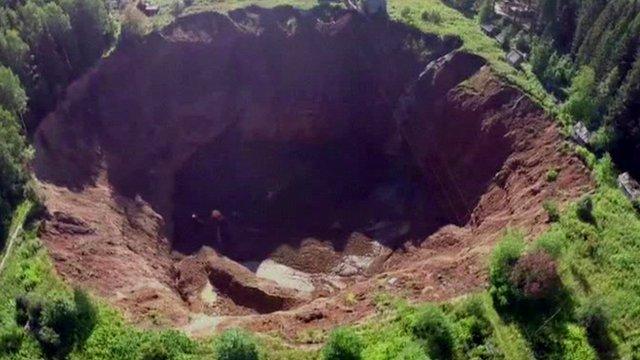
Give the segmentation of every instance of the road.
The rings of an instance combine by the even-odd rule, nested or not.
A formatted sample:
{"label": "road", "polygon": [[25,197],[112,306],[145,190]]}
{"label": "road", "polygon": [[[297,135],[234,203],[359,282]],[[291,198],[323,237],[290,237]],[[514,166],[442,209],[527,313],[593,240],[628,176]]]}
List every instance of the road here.
{"label": "road", "polygon": [[24,223],[29,212],[32,206],[31,202],[27,200],[18,206],[15,212],[10,229],[9,235],[6,242],[6,248],[1,261],[0,262],[0,276],[4,269],[5,264],[11,252],[12,248],[17,240],[19,235],[23,228]]}

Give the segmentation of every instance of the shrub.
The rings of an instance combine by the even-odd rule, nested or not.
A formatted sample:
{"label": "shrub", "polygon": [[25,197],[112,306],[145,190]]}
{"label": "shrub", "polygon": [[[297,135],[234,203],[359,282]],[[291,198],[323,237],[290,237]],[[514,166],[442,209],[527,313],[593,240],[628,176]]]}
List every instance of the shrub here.
{"label": "shrub", "polygon": [[609,154],[604,154],[599,160],[595,166],[595,176],[598,184],[602,185],[606,185],[614,187],[617,186],[617,172],[614,165],[612,158]]}
{"label": "shrub", "polygon": [[592,170],[595,166],[597,162],[597,160],[594,154],[587,149],[581,146],[577,146],[575,150],[577,154],[588,168]]}
{"label": "shrub", "polygon": [[479,9],[479,19],[480,23],[485,24],[490,22],[493,18],[495,14],[494,11],[494,0],[484,0],[481,5]]}
{"label": "shrub", "polygon": [[98,320],[98,315],[96,307],[91,301],[88,295],[83,291],[79,289],[74,289],[74,294],[75,316],[77,317],[76,332],[77,342],[82,345],[92,333]]}
{"label": "shrub", "polygon": [[556,259],[561,255],[563,251],[565,246],[566,236],[564,232],[560,229],[556,228],[546,232],[541,235],[536,241],[535,245],[535,249],[539,249],[543,250]]}
{"label": "shrub", "polygon": [[401,17],[406,20],[409,21],[411,20],[412,11],[410,7],[404,7],[401,11]]}
{"label": "shrub", "polygon": [[450,320],[446,317],[442,310],[436,306],[432,305],[428,305],[419,309],[415,314],[411,315],[409,319],[410,329],[413,335],[423,343],[426,351],[431,358],[440,359],[446,359],[451,358],[455,344]]}
{"label": "shrub", "polygon": [[241,330],[229,330],[222,334],[216,342],[215,347],[216,359],[221,360],[256,360],[259,358],[258,353],[258,347],[255,341],[251,335]]}
{"label": "shrub", "polygon": [[362,358],[361,354],[363,346],[360,337],[352,330],[348,328],[340,328],[333,331],[330,336],[328,341],[323,350],[323,358],[326,360],[357,360]]}
{"label": "shrub", "polygon": [[476,296],[465,301],[454,310],[453,315],[455,320],[456,338],[456,344],[466,353],[472,352],[476,347],[481,346],[486,342],[487,338],[491,336],[492,330],[491,324],[486,316],[482,298]]}
{"label": "shrub", "polygon": [[511,272],[513,267],[520,257],[524,249],[524,244],[522,235],[514,232],[508,232],[497,246],[493,252],[490,263],[490,272],[489,276],[490,284],[490,293],[495,304],[500,307],[509,305],[517,296],[517,292],[510,280]]}
{"label": "shrub", "polygon": [[15,353],[19,351],[22,345],[23,340],[25,335],[23,329],[16,326],[9,326],[0,330],[0,355],[4,354],[7,355]]}
{"label": "shrub", "polygon": [[551,169],[547,172],[546,176],[546,180],[549,182],[553,182],[557,180],[559,173],[557,169]]}
{"label": "shrub", "polygon": [[48,357],[65,357],[78,344],[82,344],[91,334],[97,320],[96,311],[89,299],[82,291],[76,290],[74,294],[74,302],[64,299],[35,300],[23,294],[16,298],[16,308],[15,319],[17,324],[28,329],[29,333],[36,339],[42,350]]}
{"label": "shrub", "polygon": [[585,222],[591,223],[595,220],[592,213],[593,211],[593,204],[591,196],[587,195],[579,200],[577,204],[577,210],[576,208],[577,215],[579,219]]}
{"label": "shrub", "polygon": [[39,325],[39,330],[34,334],[43,350],[48,355],[62,357],[71,351],[76,341],[79,328],[78,324],[79,320],[73,303],[69,301],[61,299],[57,299],[43,305],[42,321]]}
{"label": "shrub", "polygon": [[559,221],[560,217],[559,211],[556,203],[552,201],[548,200],[543,203],[543,209],[547,212],[548,222],[555,222]]}
{"label": "shrub", "polygon": [[421,346],[409,336],[405,335],[390,334],[384,341],[377,342],[373,345],[367,348],[363,353],[362,358],[368,360],[426,360],[427,356]]}
{"label": "shrub", "polygon": [[596,349],[599,354],[603,354],[602,358],[615,358],[611,355],[615,352],[615,345],[609,335],[608,327],[610,322],[611,317],[607,306],[599,299],[588,299],[586,303],[579,308],[576,316],[579,322],[585,329],[590,344]]}
{"label": "shrub", "polygon": [[442,21],[442,17],[439,12],[435,10],[429,11],[430,10],[425,10],[421,15],[422,20],[426,22],[432,22],[430,23],[440,24]]}
{"label": "shrub", "polygon": [[510,278],[511,282],[518,290],[521,295],[527,300],[550,300],[560,293],[560,289],[561,281],[556,269],[556,264],[553,258],[544,250],[536,250],[526,254],[519,259],[513,268]]}
{"label": "shrub", "polygon": [[141,353],[140,360],[169,360],[172,358],[170,354],[165,347],[161,344],[152,343],[148,344],[141,349]]}
{"label": "shrub", "polygon": [[565,360],[596,360],[597,358],[596,354],[589,344],[583,329],[570,323],[566,328],[566,332],[564,337],[561,342],[562,351],[561,358]]}

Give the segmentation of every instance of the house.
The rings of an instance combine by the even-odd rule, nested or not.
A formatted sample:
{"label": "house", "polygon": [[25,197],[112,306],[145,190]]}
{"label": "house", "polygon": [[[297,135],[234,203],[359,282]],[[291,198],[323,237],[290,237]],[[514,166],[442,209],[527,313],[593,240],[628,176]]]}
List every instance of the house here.
{"label": "house", "polygon": [[593,135],[582,122],[577,122],[573,127],[571,136],[574,141],[579,145],[586,147],[590,146],[590,142]]}
{"label": "house", "polygon": [[387,4],[386,0],[361,0],[361,7],[363,12],[368,15],[376,15],[374,14],[387,15]]}
{"label": "house", "polygon": [[628,172],[620,174],[617,181],[619,187],[627,197],[632,201],[640,201],[640,184],[634,179],[631,176]]}
{"label": "house", "polygon": [[499,46],[505,46],[507,43],[507,36],[506,32],[501,32],[495,36],[495,40],[501,45]]}
{"label": "house", "polygon": [[343,0],[345,5],[348,9],[352,9],[358,11],[367,15],[387,15],[387,0]]}
{"label": "house", "polygon": [[153,5],[147,1],[145,0],[140,0],[137,5],[137,8],[147,16],[152,17],[150,16],[155,16],[159,11],[159,7],[155,5]]}
{"label": "house", "polygon": [[506,59],[508,63],[512,66],[518,69],[521,65],[523,61],[524,62],[525,58],[524,54],[514,49],[513,49],[506,55]]}
{"label": "house", "polygon": [[489,36],[493,37],[499,34],[499,29],[495,26],[491,24],[481,24],[481,28],[484,33]]}

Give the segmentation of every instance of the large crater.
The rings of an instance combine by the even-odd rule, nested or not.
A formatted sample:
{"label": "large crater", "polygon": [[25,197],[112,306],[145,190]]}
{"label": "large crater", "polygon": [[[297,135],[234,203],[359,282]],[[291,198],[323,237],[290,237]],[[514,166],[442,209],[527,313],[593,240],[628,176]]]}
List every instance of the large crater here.
{"label": "large crater", "polygon": [[[83,95],[70,88],[68,96],[80,98],[57,112],[64,121],[83,124],[71,129],[40,130],[36,139],[39,151],[36,169],[41,179],[72,187],[82,187],[93,182],[100,166],[106,168],[110,183],[123,195],[145,199],[165,220],[165,229],[174,249],[189,254],[207,244],[237,260],[262,260],[284,243],[294,246],[307,237],[331,241],[339,250],[353,231],[360,231],[391,247],[410,239],[421,239],[446,223],[464,224],[483,190],[507,154],[505,144],[498,143],[486,150],[500,154],[480,172],[470,162],[467,170],[477,186],[470,188],[451,185],[450,155],[437,154],[438,138],[445,136],[455,140],[472,140],[452,127],[434,128],[432,144],[419,144],[415,150],[397,118],[399,100],[409,90],[426,64],[460,47],[460,40],[426,35],[404,25],[379,19],[368,19],[354,13],[322,8],[303,13],[290,8],[265,9],[251,8],[230,12],[229,17],[207,13],[184,18],[140,44],[128,45],[102,64],[99,73],[82,85]],[[60,160],[60,149],[56,149],[57,163],[48,156],[53,135],[86,142],[65,144],[71,156]],[[206,226],[213,209],[221,211],[227,223],[222,243],[214,226]],[[467,55],[463,65],[473,73],[483,62]],[[88,132],[79,136],[62,132]]]}
{"label": "large crater", "polygon": [[[408,268],[420,297],[437,285],[431,272],[446,268],[467,271],[481,262],[470,256],[470,242],[490,244],[500,231],[516,222],[530,228],[544,222],[540,203],[561,187],[569,197],[587,178],[579,162],[556,149],[561,138],[543,111],[517,90],[496,79],[480,57],[460,51],[461,40],[425,34],[401,23],[364,17],[354,12],[320,6],[305,12],[288,7],[269,9],[251,7],[227,14],[203,13],[178,18],[173,24],[138,41],[124,44],[67,90],[66,99],[41,124],[34,138],[36,153],[34,168],[43,185],[49,215],[42,234],[60,272],[67,278],[93,288],[134,313],[158,311],[184,323],[192,312],[218,314],[266,313],[294,307],[313,298],[328,296],[375,273]],[[481,284],[483,275],[478,271],[447,286],[450,297]],[[215,208],[225,216],[224,237],[218,242],[218,229],[208,216]],[[550,167],[566,167],[556,185],[542,180]],[[413,261],[438,256],[438,265],[414,265]],[[428,253],[412,257],[411,249],[425,248]]]}

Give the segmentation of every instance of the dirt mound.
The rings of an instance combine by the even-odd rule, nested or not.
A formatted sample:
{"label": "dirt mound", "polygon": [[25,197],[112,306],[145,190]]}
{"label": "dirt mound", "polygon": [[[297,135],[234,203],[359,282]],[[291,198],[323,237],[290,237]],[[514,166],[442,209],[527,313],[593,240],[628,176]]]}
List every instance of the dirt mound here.
{"label": "dirt mound", "polygon": [[[412,298],[445,298],[479,287],[484,281],[482,258],[505,226],[519,226],[535,232],[546,225],[540,204],[550,196],[560,201],[575,196],[590,185],[588,174],[577,159],[558,150],[562,140],[550,119],[520,92],[497,81],[480,57],[456,51],[461,42],[454,38],[443,39],[397,23],[368,19],[352,12],[319,7],[305,13],[286,6],[270,10],[252,7],[228,14],[205,13],[179,18],[174,24],[138,43],[120,48],[91,73],[67,89],[67,99],[43,121],[35,136],[36,156],[34,164],[51,216],[41,233],[63,277],[88,286],[125,308],[139,323],[165,316],[171,323],[184,325],[196,318],[200,331],[220,322],[217,316],[275,314],[235,318],[230,321],[250,321],[254,328],[323,325],[364,317],[372,308],[365,302],[351,309],[338,304],[347,292],[367,300],[382,286],[400,289]],[[562,169],[558,181],[548,184],[543,176],[551,168]],[[213,208],[222,212],[210,219]]]}

